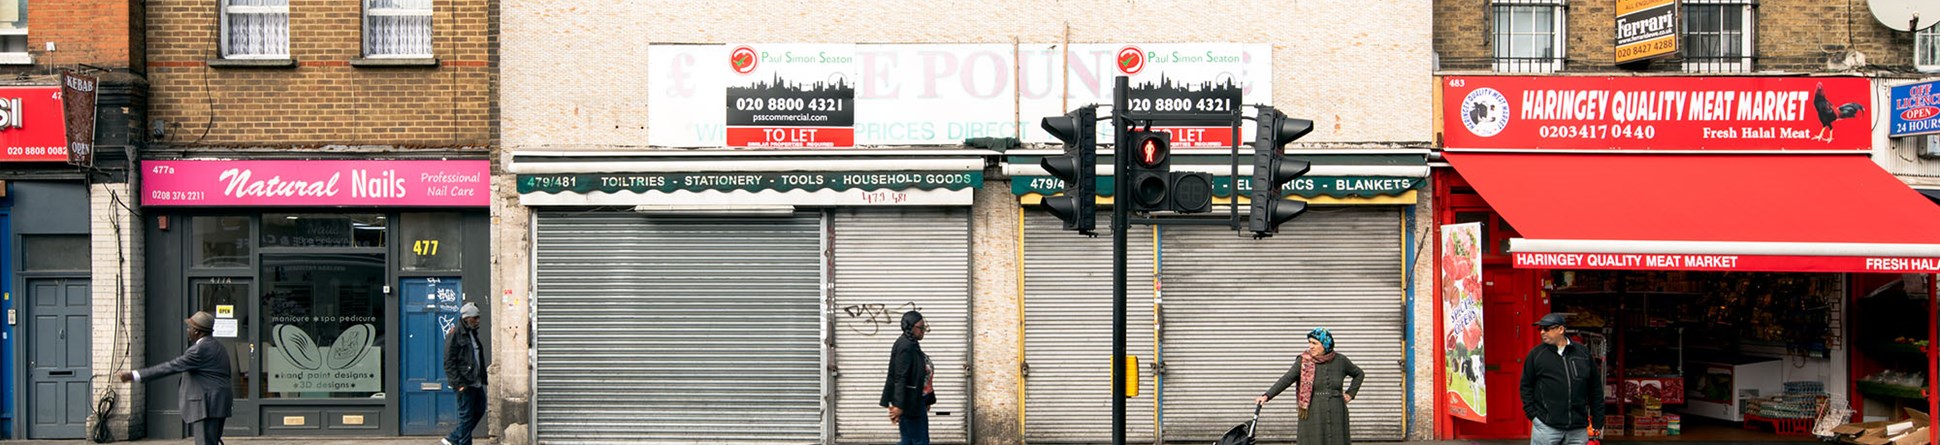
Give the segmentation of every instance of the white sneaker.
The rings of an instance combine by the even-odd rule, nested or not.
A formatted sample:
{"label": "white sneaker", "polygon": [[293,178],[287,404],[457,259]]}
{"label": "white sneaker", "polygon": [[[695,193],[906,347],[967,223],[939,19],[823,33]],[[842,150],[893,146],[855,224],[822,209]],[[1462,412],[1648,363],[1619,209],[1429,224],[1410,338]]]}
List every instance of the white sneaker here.
{"label": "white sneaker", "polygon": [[448,439],[440,438],[441,445],[455,445],[450,442],[449,443]]}

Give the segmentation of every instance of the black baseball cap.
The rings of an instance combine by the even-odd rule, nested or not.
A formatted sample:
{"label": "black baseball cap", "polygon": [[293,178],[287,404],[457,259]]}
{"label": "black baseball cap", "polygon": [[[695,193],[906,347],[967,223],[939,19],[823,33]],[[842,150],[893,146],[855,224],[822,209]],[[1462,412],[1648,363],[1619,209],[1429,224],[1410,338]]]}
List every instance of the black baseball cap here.
{"label": "black baseball cap", "polygon": [[1562,313],[1550,313],[1545,315],[1538,321],[1534,325],[1539,327],[1546,328],[1563,325],[1565,324],[1565,315]]}

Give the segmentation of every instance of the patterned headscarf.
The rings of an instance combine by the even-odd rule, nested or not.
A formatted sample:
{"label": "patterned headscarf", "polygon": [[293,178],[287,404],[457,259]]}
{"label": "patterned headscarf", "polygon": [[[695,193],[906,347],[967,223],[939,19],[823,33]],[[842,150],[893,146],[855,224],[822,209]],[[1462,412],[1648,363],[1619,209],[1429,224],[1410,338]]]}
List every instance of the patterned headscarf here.
{"label": "patterned headscarf", "polygon": [[1319,341],[1324,348],[1324,352],[1331,353],[1334,349],[1334,338],[1329,329],[1322,327],[1314,329],[1307,334],[1307,338]]}
{"label": "patterned headscarf", "polygon": [[1328,363],[1336,357],[1333,351],[1334,345],[1334,340],[1330,331],[1324,327],[1314,329],[1308,333],[1307,338],[1317,341],[1322,345],[1324,352],[1319,355],[1314,355],[1309,352],[1303,352],[1301,357],[1300,384],[1297,393],[1301,419],[1306,418],[1316,383],[1315,378],[1317,365]]}

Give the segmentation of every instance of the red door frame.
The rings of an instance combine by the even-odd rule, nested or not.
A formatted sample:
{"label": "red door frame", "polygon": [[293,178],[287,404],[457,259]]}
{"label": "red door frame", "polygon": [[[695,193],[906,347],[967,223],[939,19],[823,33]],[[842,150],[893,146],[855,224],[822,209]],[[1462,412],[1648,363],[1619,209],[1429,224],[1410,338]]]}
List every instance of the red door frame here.
{"label": "red door frame", "polygon": [[[1439,226],[1457,223],[1457,213],[1485,213],[1490,221],[1484,232],[1484,241],[1493,244],[1515,235],[1502,221],[1500,215],[1453,169],[1444,167],[1433,170],[1435,220],[1437,229],[1431,234],[1429,258],[1440,258]],[[1441,265],[1439,261],[1432,261],[1435,280],[1432,293],[1434,300],[1434,354],[1435,358],[1434,402],[1435,437],[1442,440],[1463,439],[1527,439],[1529,430],[1526,426],[1512,427],[1480,428],[1487,431],[1459,431],[1471,429],[1457,426],[1476,423],[1451,417],[1446,408],[1448,399],[1443,389],[1448,378],[1442,352],[1448,348],[1441,333],[1446,331],[1442,309]],[[1501,289],[1518,289],[1531,293],[1523,319],[1493,320],[1485,317],[1486,329],[1514,329],[1533,322],[1536,317],[1548,311],[1548,301],[1540,295],[1540,274],[1517,271],[1502,279],[1491,279],[1485,274],[1485,280],[1495,281]],[[1505,253],[1487,253],[1486,249],[1483,262],[1485,268],[1498,271],[1510,267],[1510,257]],[[1506,349],[1488,348],[1510,354],[1524,345],[1508,345]],[[1491,410],[1521,411],[1503,406],[1493,406]],[[1517,390],[1512,387],[1495,388],[1491,391]]]}

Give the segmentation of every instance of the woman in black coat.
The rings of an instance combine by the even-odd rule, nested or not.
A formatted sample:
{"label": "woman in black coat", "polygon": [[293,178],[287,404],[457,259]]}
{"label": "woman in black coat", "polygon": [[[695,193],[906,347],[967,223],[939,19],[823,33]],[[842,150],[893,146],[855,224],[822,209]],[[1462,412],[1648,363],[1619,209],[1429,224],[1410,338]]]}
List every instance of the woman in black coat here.
{"label": "woman in black coat", "polygon": [[[1326,328],[1316,328],[1307,335],[1309,349],[1300,356],[1290,370],[1267,392],[1256,399],[1256,403],[1263,404],[1277,396],[1294,383],[1298,383],[1299,426],[1297,440],[1302,445],[1330,445],[1351,443],[1347,403],[1353,400],[1365,379],[1363,371],[1344,355],[1334,352],[1334,338]],[[1354,377],[1354,382],[1343,391],[1345,377]]]}
{"label": "woman in black coat", "polygon": [[933,365],[927,355],[922,352],[919,342],[929,330],[929,326],[920,313],[912,310],[903,314],[901,322],[902,334],[893,345],[889,367],[880,405],[888,408],[890,421],[899,425],[900,439],[899,445],[929,445],[927,414],[928,408],[936,402],[933,386]]}

